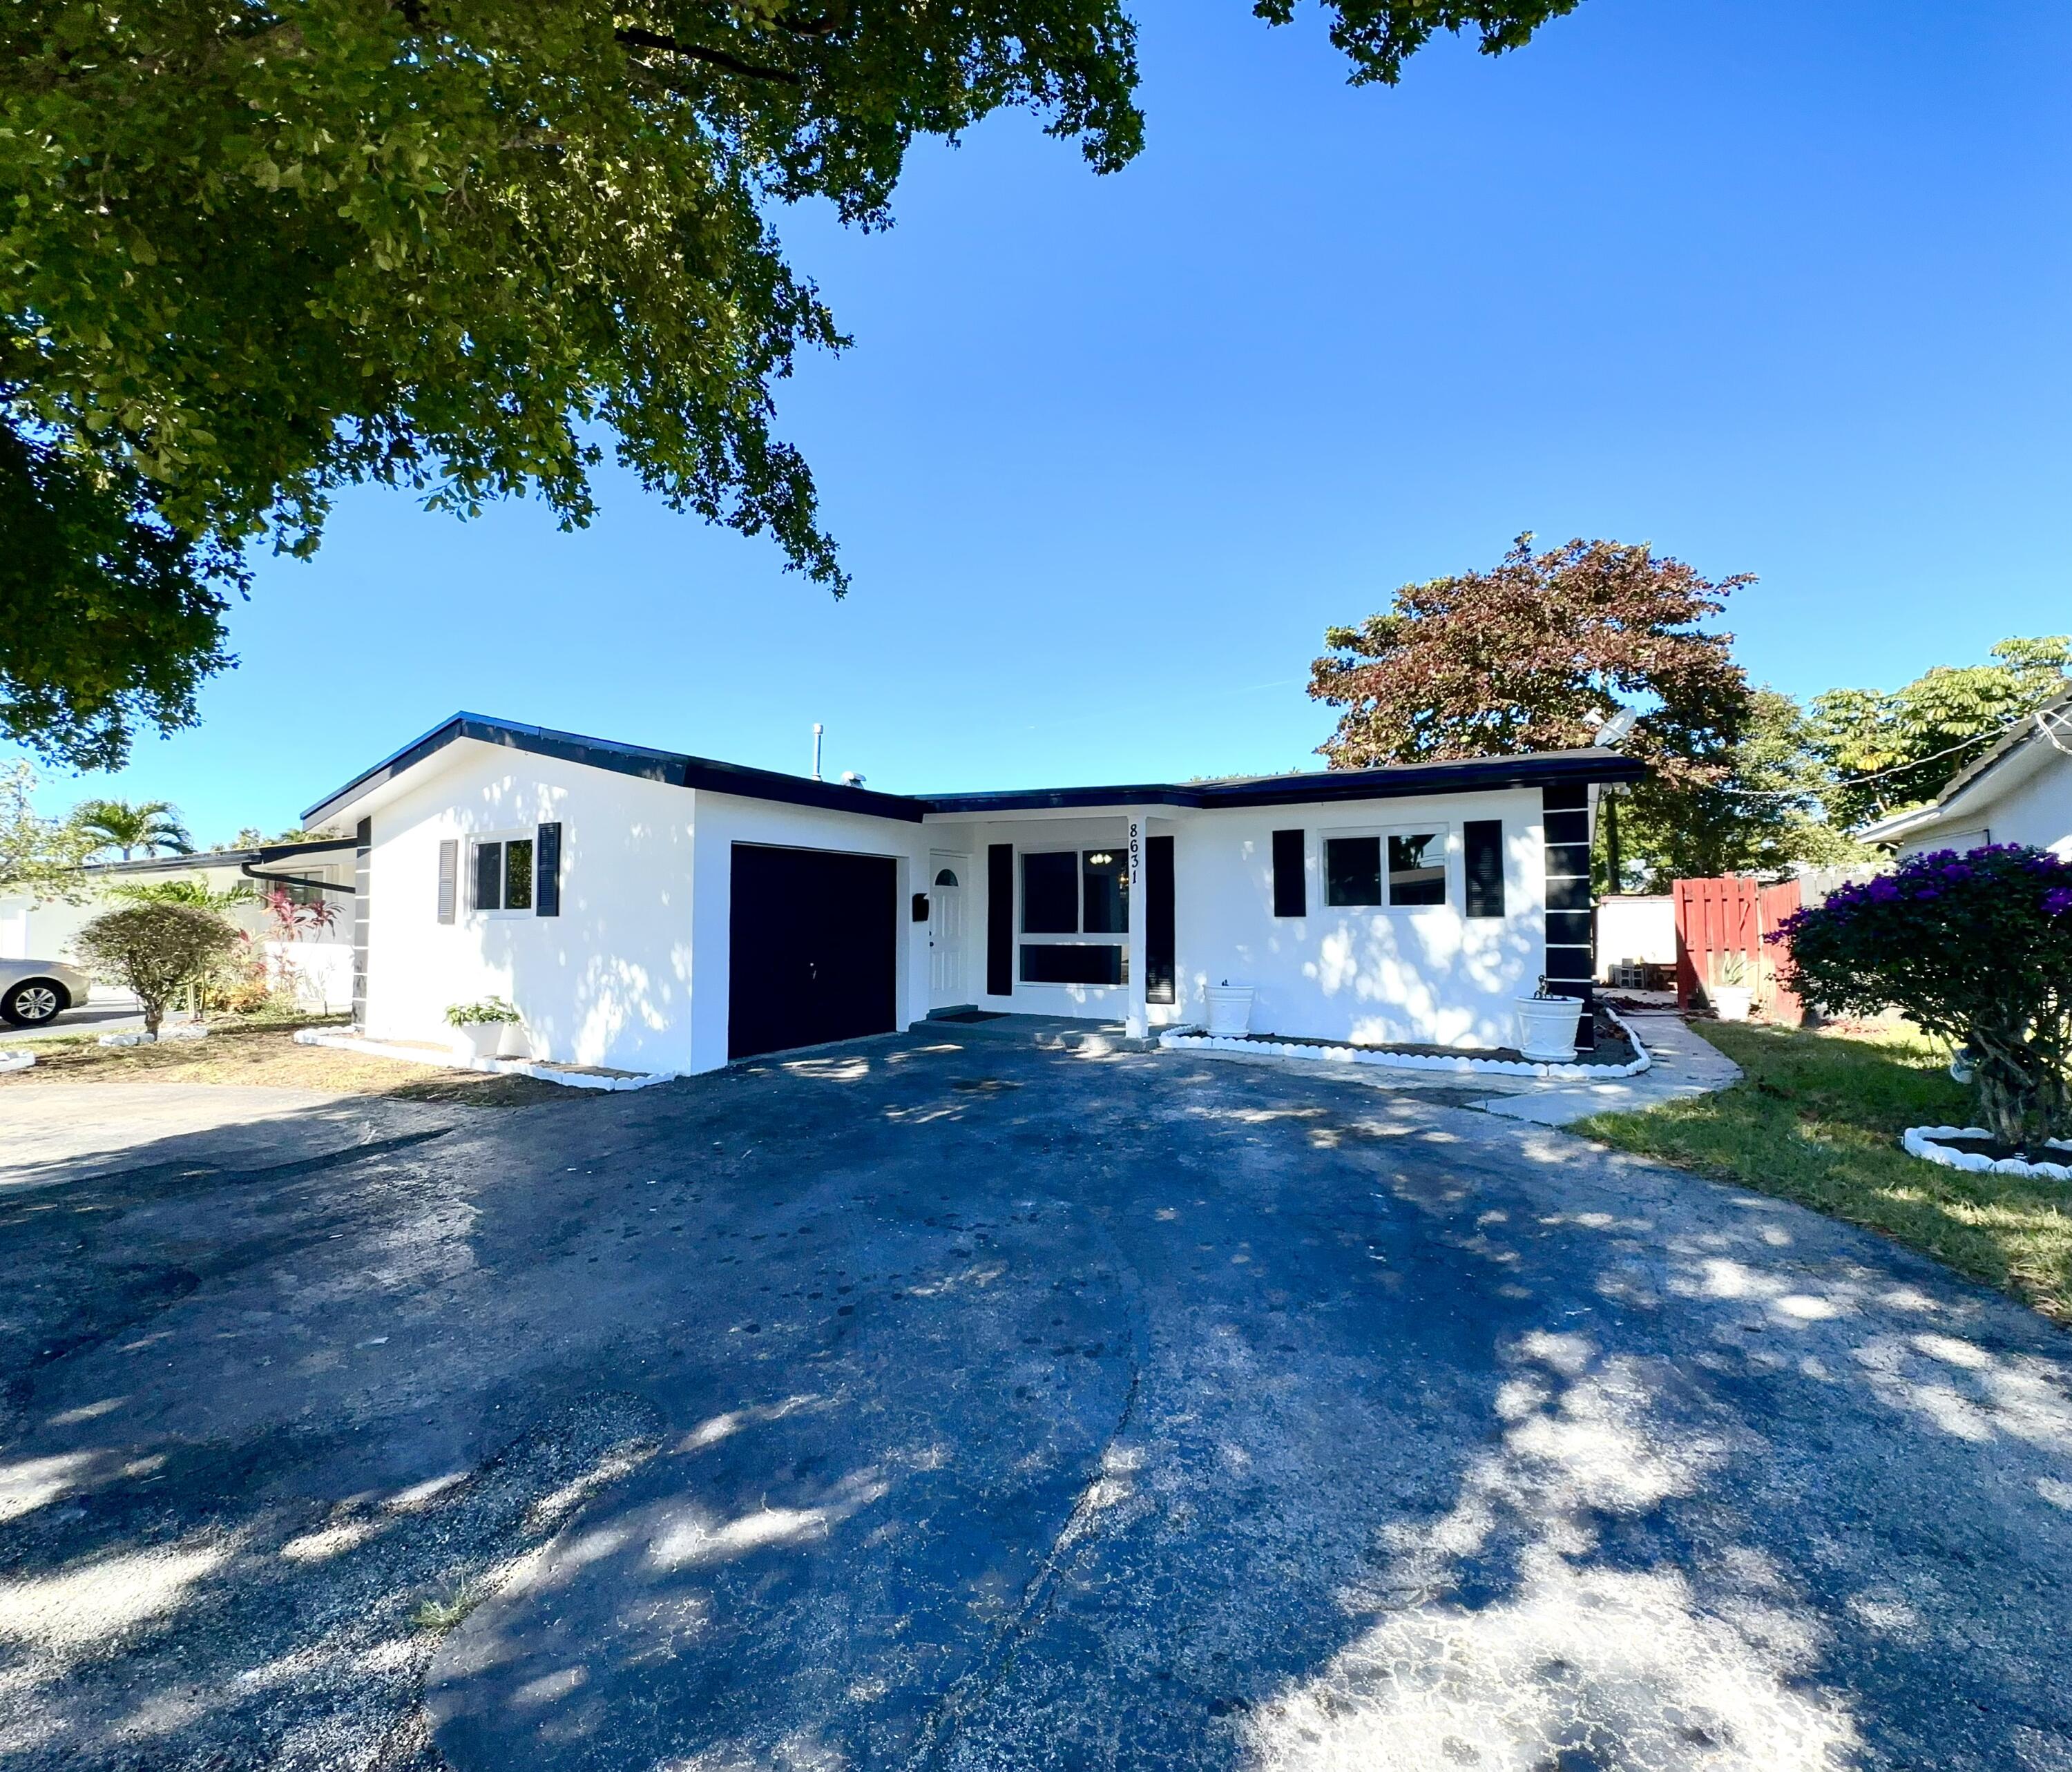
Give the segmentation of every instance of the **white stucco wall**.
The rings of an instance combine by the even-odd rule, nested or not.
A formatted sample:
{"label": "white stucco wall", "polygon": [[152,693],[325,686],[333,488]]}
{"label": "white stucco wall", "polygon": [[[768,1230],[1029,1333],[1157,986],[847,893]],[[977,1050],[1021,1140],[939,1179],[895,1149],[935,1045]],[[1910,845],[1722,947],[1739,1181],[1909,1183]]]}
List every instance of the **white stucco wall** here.
{"label": "white stucco wall", "polygon": [[[397,796],[372,807],[367,1030],[376,1037],[441,1042],[448,1037],[442,1016],[449,1005],[502,996],[518,1006],[540,1057],[635,1069],[689,1069],[692,948],[693,853],[690,794],[678,787],[469,740],[456,741]],[[540,822],[562,823],[561,914],[479,912],[469,908],[468,840],[530,835]],[[454,922],[438,922],[438,844],[446,838],[458,841],[461,875]]]}
{"label": "white stucco wall", "polygon": [[[898,1025],[927,1013],[926,950],[905,914],[927,845],[917,823],[769,803],[676,787],[465,739],[443,750],[417,783],[372,809],[367,1030],[376,1038],[444,1041],[446,1006],[499,996],[518,1007],[536,1057],[632,1070],[705,1071],[727,1063],[732,845],[738,841],[890,856],[897,862]],[[469,909],[469,840],[529,836],[539,823],[562,824],[560,915]],[[447,838],[459,842],[458,902],[454,923],[438,922],[438,844]]]}
{"label": "white stucco wall", "polygon": [[[1204,985],[1226,979],[1254,987],[1256,1030],[1357,1041],[1502,1046],[1513,1042],[1512,1001],[1544,968],[1542,804],[1536,790],[1215,812],[1157,807],[907,820],[694,791],[464,739],[368,803],[372,828],[368,1028],[380,1038],[443,1041],[446,1005],[499,995],[517,1005],[540,1056],[632,1069],[705,1071],[727,1063],[732,849],[740,841],[890,857],[895,865],[896,1025],[905,1027],[931,1009],[927,925],[911,921],[912,894],[927,890],[936,853],[966,856],[963,1000],[1006,1010],[1124,1019],[1133,988],[1022,985],[1002,997],[985,994],[988,848],[1001,841],[1018,849],[1124,848],[1133,815],[1147,837],[1174,837],[1178,1002],[1149,1007],[1152,1025],[1200,1021]],[[1322,845],[1329,837],[1412,830],[1446,832],[1449,890],[1445,905],[1398,909],[1326,906]],[[550,820],[562,824],[561,915],[479,913],[467,908],[469,839],[524,835]],[[1470,819],[1501,819],[1505,825],[1506,915],[1466,918],[1462,827]],[[1308,915],[1297,919],[1272,916],[1272,833],[1299,826],[1305,833]],[[460,901],[453,924],[437,922],[439,843],[460,843]]]}
{"label": "white stucco wall", "polygon": [[[1540,794],[1516,791],[1180,814],[1174,822],[1179,1018],[1193,1022],[1205,1016],[1204,985],[1224,981],[1254,985],[1253,1029],[1371,1043],[1402,1042],[1494,1046],[1515,1043],[1511,999],[1531,989],[1544,964],[1544,873]],[[1327,837],[1408,829],[1448,831],[1448,902],[1404,909],[1334,907],[1326,904],[1322,844]],[[1465,918],[1462,824],[1494,817],[1505,824],[1505,915],[1501,919]],[[1307,916],[1279,919],[1272,915],[1272,832],[1298,827],[1305,829]]]}
{"label": "white stucco wall", "polygon": [[[1368,1042],[1411,1042],[1496,1046],[1515,1043],[1511,998],[1531,989],[1544,965],[1543,813],[1537,791],[1213,811],[1155,807],[1137,809],[1148,837],[1174,837],[1177,1004],[1146,1005],[1152,1026],[1200,1022],[1205,1013],[1204,985],[1224,981],[1254,986],[1254,1030]],[[989,845],[1005,841],[1026,849],[1120,845],[1131,812],[1119,807],[1112,812],[928,823],[931,847],[961,849],[972,857],[966,971],[981,1005],[997,1010],[1121,1019],[1128,1004],[1126,989],[1030,985],[1019,981],[1018,917],[1014,989],[1006,997],[985,994]],[[1322,844],[1326,837],[1412,829],[1449,833],[1447,904],[1404,909],[1332,907],[1325,903]],[[1496,818],[1506,825],[1506,915],[1501,919],[1465,917],[1461,828],[1466,820]],[[1272,833],[1298,827],[1305,831],[1307,916],[1281,919],[1272,915]]]}

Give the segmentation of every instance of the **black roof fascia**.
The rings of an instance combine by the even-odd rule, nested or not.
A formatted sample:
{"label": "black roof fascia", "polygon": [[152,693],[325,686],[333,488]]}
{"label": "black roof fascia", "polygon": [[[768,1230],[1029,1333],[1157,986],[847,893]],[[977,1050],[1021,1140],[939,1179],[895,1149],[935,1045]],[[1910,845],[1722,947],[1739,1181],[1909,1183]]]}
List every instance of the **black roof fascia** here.
{"label": "black roof fascia", "polygon": [[[1556,784],[1631,783],[1645,779],[1646,766],[1616,751],[1598,748],[1224,780],[914,796],[890,794],[462,713],[427,732],[309,808],[302,816],[313,824],[362,793],[396,778],[458,739],[467,738],[656,782],[760,800],[919,823],[927,815],[1161,804],[1193,808],[1253,807],[1376,799]],[[349,840],[307,847],[351,846]]]}
{"label": "black roof fascia", "polygon": [[1412,796],[1420,795],[1561,784],[1633,783],[1646,779],[1646,765],[1608,749],[1593,748],[1515,756],[1396,765],[1365,771],[1327,771],[1281,776],[1235,779],[1186,784],[1022,791],[931,796],[926,804],[937,814],[1161,804],[1193,808],[1255,807]]}
{"label": "black roof fascia", "polygon": [[354,839],[349,837],[294,844],[263,845],[254,848],[212,849],[182,854],[138,858],[126,861],[119,861],[85,863],[81,871],[91,874],[129,872],[175,872],[197,867],[238,865],[248,861],[270,861],[354,847]]}
{"label": "black roof fascia", "polygon": [[462,713],[422,735],[307,810],[304,818],[313,820],[360,794],[384,784],[458,739],[465,738],[664,783],[789,804],[865,813],[909,822],[919,822],[926,808],[909,798],[668,752]]}

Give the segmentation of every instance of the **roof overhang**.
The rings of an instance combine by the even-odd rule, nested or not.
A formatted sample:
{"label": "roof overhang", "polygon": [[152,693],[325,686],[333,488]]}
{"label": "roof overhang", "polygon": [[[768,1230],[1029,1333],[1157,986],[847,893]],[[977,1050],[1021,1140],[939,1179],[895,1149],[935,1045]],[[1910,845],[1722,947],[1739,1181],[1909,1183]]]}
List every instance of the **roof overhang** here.
{"label": "roof overhang", "polygon": [[1233,808],[1373,800],[1503,789],[1632,783],[1646,777],[1645,765],[1604,747],[1175,784],[1157,783],[927,796],[891,794],[461,713],[405,746],[305,811],[306,823],[321,824],[356,819],[452,744],[468,740],[680,787],[914,823],[931,816],[982,816],[1002,812],[1163,806],[1192,808]]}
{"label": "roof overhang", "polygon": [[2022,719],[1983,755],[1955,775],[1934,803],[1891,815],[1856,828],[1858,840],[1877,843],[1890,842],[1947,823],[1968,826],[1994,802],[2072,750],[2072,691]]}
{"label": "roof overhang", "polygon": [[184,854],[86,864],[80,871],[94,878],[135,874],[180,873],[200,869],[242,866],[245,863],[269,861],[310,856],[327,851],[350,850],[355,846],[354,839],[346,837],[294,843],[194,852]]}
{"label": "roof overhang", "polygon": [[977,816],[1004,812],[1159,805],[1198,809],[1318,804],[1563,785],[1629,783],[1646,779],[1646,766],[1609,749],[1594,748],[1390,766],[1366,770],[1321,771],[1270,777],[1233,779],[1194,783],[1005,791],[929,796],[931,814]]}
{"label": "roof overhang", "polygon": [[393,784],[457,742],[467,739],[678,787],[700,789],[919,823],[925,808],[910,798],[509,722],[462,712],[413,740],[308,809],[304,818],[312,823],[355,816]]}

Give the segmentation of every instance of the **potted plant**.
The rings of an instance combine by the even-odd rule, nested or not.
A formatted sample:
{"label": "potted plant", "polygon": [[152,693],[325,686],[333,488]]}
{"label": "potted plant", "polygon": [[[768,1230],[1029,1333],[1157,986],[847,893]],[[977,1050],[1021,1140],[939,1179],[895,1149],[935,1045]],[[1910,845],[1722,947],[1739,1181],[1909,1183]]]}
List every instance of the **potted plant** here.
{"label": "potted plant", "polygon": [[1706,993],[1718,1019],[1725,1022],[1745,1022],[1749,1018],[1754,996],[1756,968],[1747,955],[1731,953],[1716,957]]}
{"label": "potted plant", "polygon": [[1576,1056],[1578,1025],[1583,1003],[1578,997],[1554,991],[1542,975],[1533,995],[1513,1000],[1519,1035],[1519,1049],[1524,1058],[1535,1062],[1572,1063]]}
{"label": "potted plant", "polygon": [[1219,984],[1204,986],[1207,1011],[1207,1031],[1210,1035],[1240,1037],[1248,1034],[1254,991],[1252,986],[1233,985],[1227,980]]}
{"label": "potted plant", "polygon": [[522,1022],[515,1007],[503,999],[491,997],[470,1003],[449,1005],[443,1013],[446,1023],[455,1030],[454,1048],[463,1055],[476,1060],[492,1056],[525,1056]]}

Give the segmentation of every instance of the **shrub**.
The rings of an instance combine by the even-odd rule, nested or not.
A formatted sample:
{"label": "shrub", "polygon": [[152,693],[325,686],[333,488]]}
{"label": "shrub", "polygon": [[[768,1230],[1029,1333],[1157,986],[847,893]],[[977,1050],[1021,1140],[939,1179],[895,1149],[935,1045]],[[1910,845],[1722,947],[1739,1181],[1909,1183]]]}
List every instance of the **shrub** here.
{"label": "shrub", "polygon": [[216,914],[190,904],[146,902],[106,914],[88,923],[76,939],[77,952],[89,966],[134,992],[142,1002],[146,1030],[156,1035],[166,1009],[182,987],[200,980],[236,940],[236,933]]}
{"label": "shrub", "polygon": [[476,1024],[520,1022],[520,1016],[514,1006],[502,999],[487,998],[473,1003],[450,1005],[444,1012],[444,1019],[450,1026],[458,1027]]}
{"label": "shrub", "polygon": [[1961,855],[1946,850],[1908,857],[1893,874],[1837,890],[1823,904],[1798,912],[1769,939],[1790,943],[1786,981],[1800,996],[1847,1012],[1871,1014],[1896,1008],[1926,1031],[1971,1050],[1980,1112],[1994,1138],[2009,1145],[2037,1149],[2046,1138],[2072,1135],[2072,866],[2045,852],[2016,845],[1991,845]]}

